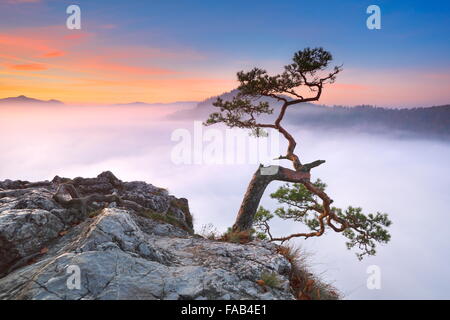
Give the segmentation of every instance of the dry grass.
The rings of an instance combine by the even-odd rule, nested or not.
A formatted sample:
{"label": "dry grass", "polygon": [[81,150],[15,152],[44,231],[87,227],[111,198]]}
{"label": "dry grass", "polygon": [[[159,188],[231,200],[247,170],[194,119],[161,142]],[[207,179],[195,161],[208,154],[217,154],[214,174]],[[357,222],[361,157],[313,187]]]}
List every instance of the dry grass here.
{"label": "dry grass", "polygon": [[284,256],[291,264],[290,283],[293,293],[298,300],[335,300],[340,299],[341,296],[338,290],[331,285],[325,282],[312,274],[309,270],[310,269],[307,264],[307,255],[303,255],[301,248],[290,245],[283,246],[279,246],[278,253]]}
{"label": "dry grass", "polygon": [[200,236],[201,236],[204,238],[211,240],[216,240],[220,238],[220,236],[219,232],[215,226],[212,224],[210,223],[206,225],[203,225],[200,232]]}
{"label": "dry grass", "polygon": [[253,234],[252,230],[241,231],[239,232],[235,232],[230,229],[218,239],[217,240],[221,241],[234,243],[245,244],[251,242],[253,239]]}
{"label": "dry grass", "polygon": [[[286,258],[291,263],[291,270],[289,275],[289,279],[292,292],[298,300],[336,300],[341,299],[342,295],[335,287],[316,276],[310,272],[311,267],[308,264],[309,255],[304,252],[301,247],[290,245],[281,245],[277,247],[277,252]],[[229,242],[234,243],[245,244],[254,240],[252,231],[233,232],[231,228],[221,236],[212,224],[202,226],[201,236],[210,240]],[[276,288],[279,286],[280,282],[276,273],[271,273],[267,272],[261,274],[260,279],[256,281],[263,288],[267,287]]]}

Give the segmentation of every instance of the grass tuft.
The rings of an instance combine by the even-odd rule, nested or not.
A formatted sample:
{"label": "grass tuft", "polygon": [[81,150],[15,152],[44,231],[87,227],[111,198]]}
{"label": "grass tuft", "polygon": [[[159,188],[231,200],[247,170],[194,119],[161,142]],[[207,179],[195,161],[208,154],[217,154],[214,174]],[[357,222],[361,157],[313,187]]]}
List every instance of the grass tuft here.
{"label": "grass tuft", "polygon": [[280,285],[280,281],[277,274],[274,272],[263,272],[261,275],[261,279],[260,279],[262,284],[271,288],[278,288]]}
{"label": "grass tuft", "polygon": [[215,226],[212,224],[210,223],[206,225],[203,225],[200,232],[200,236],[209,240],[218,240],[220,237],[219,232]]}
{"label": "grass tuft", "polygon": [[290,280],[290,285],[294,295],[299,300],[337,300],[341,298],[341,295],[337,289],[315,276],[310,271],[306,261],[307,259],[307,255],[303,254],[301,248],[288,245],[278,247],[278,253],[284,256],[291,264],[291,271],[289,276]]}
{"label": "grass tuft", "polygon": [[234,232],[230,227],[227,232],[222,235],[223,236],[217,240],[221,241],[234,243],[245,244],[251,242],[253,239],[253,230],[248,230],[236,232]]}

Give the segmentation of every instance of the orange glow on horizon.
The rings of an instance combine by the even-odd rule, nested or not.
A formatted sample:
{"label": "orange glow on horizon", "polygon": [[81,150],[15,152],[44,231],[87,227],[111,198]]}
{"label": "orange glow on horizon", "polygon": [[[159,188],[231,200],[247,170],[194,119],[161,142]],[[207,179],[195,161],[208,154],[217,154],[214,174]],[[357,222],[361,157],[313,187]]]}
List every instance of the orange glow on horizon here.
{"label": "orange glow on horizon", "polygon": [[[126,103],[141,101],[149,103],[183,101],[200,101],[233,89],[238,85],[234,75],[240,68],[232,61],[224,61],[219,70],[217,61],[208,59],[207,54],[184,50],[171,50],[141,46],[121,46],[117,43],[99,46],[96,40],[99,35],[92,33],[69,31],[60,25],[37,28],[20,28],[0,31],[0,98],[23,95],[44,100],[56,99],[69,104],[103,104]],[[386,106],[421,105],[425,106],[448,103],[444,94],[450,86],[450,73],[445,70],[425,74],[420,70],[396,70],[344,69],[335,84],[327,85],[319,103],[331,105],[345,105],[368,104]],[[98,30],[110,30],[115,28],[111,26],[100,26]],[[280,68],[286,61],[279,61]]]}

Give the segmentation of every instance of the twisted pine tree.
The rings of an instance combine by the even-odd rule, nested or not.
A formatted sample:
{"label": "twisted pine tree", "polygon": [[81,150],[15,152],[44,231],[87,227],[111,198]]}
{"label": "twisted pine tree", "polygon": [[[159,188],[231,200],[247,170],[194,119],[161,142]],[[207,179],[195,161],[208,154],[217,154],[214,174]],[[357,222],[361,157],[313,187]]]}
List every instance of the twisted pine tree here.
{"label": "twisted pine tree", "polygon": [[[375,242],[387,243],[391,237],[386,229],[391,223],[385,214],[364,215],[361,209],[350,207],[345,211],[331,206],[333,201],[325,191],[325,185],[319,180],[314,183],[310,181],[312,169],[324,163],[324,160],[318,160],[308,163],[302,163],[295,152],[296,142],[294,138],[281,124],[288,108],[306,102],[319,101],[325,84],[334,82],[338,73],[342,71],[340,65],[328,70],[333,55],[322,48],[306,49],[296,52],[292,63],[286,66],[281,74],[269,75],[266,70],[255,68],[248,72],[240,71],[237,76],[239,82],[238,93],[230,102],[219,98],[213,105],[220,110],[211,114],[204,125],[223,123],[231,128],[250,129],[256,137],[266,136],[264,129],[274,129],[280,132],[288,142],[287,153],[276,159],[290,161],[292,169],[280,166],[265,167],[261,165],[254,174],[248,186],[232,229],[233,232],[246,231],[256,227],[260,235],[265,234],[273,241],[284,241],[297,237],[309,238],[322,236],[327,228],[342,233],[349,239],[348,248],[357,247],[363,251],[358,257],[375,254]],[[282,219],[292,219],[303,223],[311,230],[278,238],[272,237],[268,222],[274,215],[264,208],[257,208],[268,184],[274,180],[292,183],[284,186],[271,196],[281,203],[288,205],[287,209],[280,207],[274,213]],[[267,102],[254,102],[263,97],[271,97],[282,103],[274,123],[258,123],[259,116],[273,114],[274,110]],[[312,96],[305,96],[299,93],[299,88],[308,88]]]}

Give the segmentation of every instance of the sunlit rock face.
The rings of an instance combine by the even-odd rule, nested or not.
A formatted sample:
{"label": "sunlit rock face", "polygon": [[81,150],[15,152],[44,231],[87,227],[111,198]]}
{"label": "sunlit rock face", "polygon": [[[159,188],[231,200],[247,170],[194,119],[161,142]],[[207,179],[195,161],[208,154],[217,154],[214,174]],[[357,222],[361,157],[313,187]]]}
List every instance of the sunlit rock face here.
{"label": "sunlit rock face", "polygon": [[[143,182],[123,182],[108,171],[95,178],[79,178],[71,179],[56,177],[51,181],[33,183],[7,180],[0,183],[0,299],[292,299],[289,283],[290,262],[276,252],[275,246],[267,243],[255,242],[243,245],[208,240],[194,234],[187,200],[173,197],[165,190]],[[279,280],[279,284],[276,288],[261,287],[257,283],[263,273],[275,273]],[[60,186],[71,185],[76,189],[77,197]]]}

